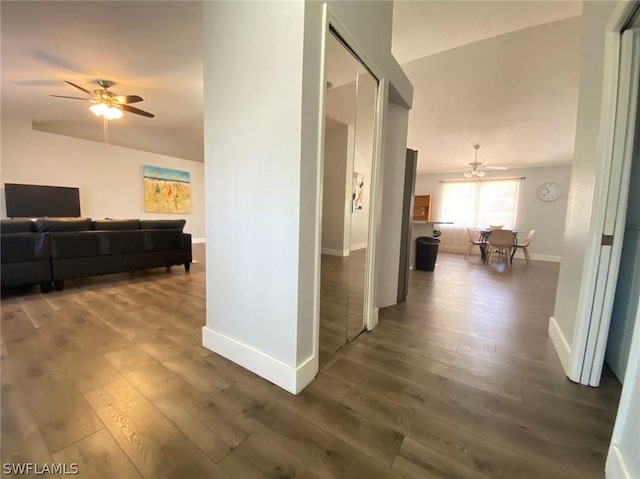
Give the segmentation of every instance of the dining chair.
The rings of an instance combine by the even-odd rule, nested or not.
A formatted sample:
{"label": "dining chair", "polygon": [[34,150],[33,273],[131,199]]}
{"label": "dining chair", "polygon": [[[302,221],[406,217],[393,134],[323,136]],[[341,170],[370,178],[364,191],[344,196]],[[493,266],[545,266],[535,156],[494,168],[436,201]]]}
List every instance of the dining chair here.
{"label": "dining chair", "polygon": [[487,239],[489,251],[488,263],[491,263],[494,253],[497,251],[500,257],[504,257],[507,263],[510,263],[511,253],[514,246],[514,236],[512,230],[493,230]]}
{"label": "dining chair", "polygon": [[465,259],[466,259],[475,245],[481,247],[484,243],[479,236],[479,231],[467,227],[466,230],[468,234],[469,239],[469,243],[465,255]]}
{"label": "dining chair", "polygon": [[526,264],[528,265],[530,261],[530,256],[528,250],[528,246],[530,245],[532,238],[535,234],[535,230],[530,230],[528,233],[526,238],[522,243],[518,242],[517,245],[518,249],[522,249],[524,253]]}

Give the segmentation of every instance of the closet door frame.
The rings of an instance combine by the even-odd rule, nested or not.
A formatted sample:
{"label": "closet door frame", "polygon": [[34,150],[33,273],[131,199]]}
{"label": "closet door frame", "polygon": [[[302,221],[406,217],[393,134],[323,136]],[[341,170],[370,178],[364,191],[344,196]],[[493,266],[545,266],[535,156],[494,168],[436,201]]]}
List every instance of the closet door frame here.
{"label": "closet door frame", "polygon": [[[323,8],[323,23],[322,27],[323,37],[322,65],[321,69],[322,73],[320,99],[321,104],[320,113],[320,138],[318,152],[319,183],[318,187],[319,195],[317,203],[318,244],[321,244],[322,200],[322,190],[324,161],[325,121],[326,81],[326,48],[328,35],[334,34],[371,74],[378,82],[376,93],[374,112],[373,150],[371,169],[369,214],[368,221],[368,243],[365,267],[364,294],[364,316],[363,321],[364,329],[370,331],[377,326],[379,313],[375,298],[375,264],[377,236],[377,227],[380,223],[381,211],[381,200],[380,196],[382,179],[380,174],[381,156],[383,149],[383,138],[382,127],[385,111],[384,106],[388,97],[388,83],[381,70],[375,63],[364,51],[345,26],[336,16],[329,5],[325,4]],[[319,309],[320,287],[320,259],[321,252],[319,247],[317,254],[317,264],[316,299],[315,341],[316,355],[319,350]]]}

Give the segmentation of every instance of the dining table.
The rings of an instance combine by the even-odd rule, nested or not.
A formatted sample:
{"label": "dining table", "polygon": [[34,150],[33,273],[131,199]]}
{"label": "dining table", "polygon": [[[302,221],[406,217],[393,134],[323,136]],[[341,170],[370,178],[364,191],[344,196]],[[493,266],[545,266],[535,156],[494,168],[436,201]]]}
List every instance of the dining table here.
{"label": "dining table", "polygon": [[[481,254],[481,258],[483,262],[487,261],[488,257],[487,253],[489,244],[488,240],[493,230],[490,228],[479,230],[479,240],[482,242],[479,246]],[[514,257],[518,247],[518,232],[514,230],[513,233],[513,247],[512,252],[510,256],[510,264],[512,264]]]}

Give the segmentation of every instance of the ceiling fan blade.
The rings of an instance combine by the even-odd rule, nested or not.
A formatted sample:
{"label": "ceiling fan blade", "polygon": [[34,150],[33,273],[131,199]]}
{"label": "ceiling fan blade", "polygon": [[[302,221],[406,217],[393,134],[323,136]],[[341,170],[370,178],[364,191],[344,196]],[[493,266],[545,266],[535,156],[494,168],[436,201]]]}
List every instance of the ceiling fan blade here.
{"label": "ceiling fan blade", "polygon": [[118,107],[125,111],[143,116],[150,118],[154,118],[155,115],[137,108],[129,106],[129,105],[124,104],[122,105],[118,105]]}
{"label": "ceiling fan blade", "polygon": [[73,99],[85,101],[91,101],[91,99],[87,98],[76,97],[59,95],[53,95],[52,93],[51,97],[62,98],[69,99]]}
{"label": "ceiling fan blade", "polygon": [[93,97],[94,96],[92,92],[80,86],[69,81],[67,81],[65,80],[66,83],[82,91],[88,95]]}
{"label": "ceiling fan blade", "polygon": [[505,170],[509,169],[507,167],[489,166],[485,166],[482,168],[486,169],[497,170]]}
{"label": "ceiling fan blade", "polygon": [[143,98],[137,95],[118,95],[112,98],[118,103],[121,104],[129,104],[143,101]]}

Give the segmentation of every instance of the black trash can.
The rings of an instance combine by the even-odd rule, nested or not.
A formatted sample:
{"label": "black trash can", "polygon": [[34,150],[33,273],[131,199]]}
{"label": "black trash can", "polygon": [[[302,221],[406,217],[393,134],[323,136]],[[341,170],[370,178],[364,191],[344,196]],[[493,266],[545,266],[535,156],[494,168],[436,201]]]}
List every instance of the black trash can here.
{"label": "black trash can", "polygon": [[440,240],[430,237],[418,237],[416,240],[416,269],[424,271],[434,271],[435,267],[438,249]]}

